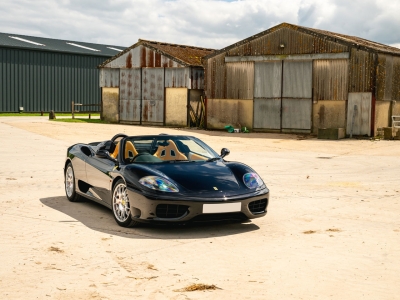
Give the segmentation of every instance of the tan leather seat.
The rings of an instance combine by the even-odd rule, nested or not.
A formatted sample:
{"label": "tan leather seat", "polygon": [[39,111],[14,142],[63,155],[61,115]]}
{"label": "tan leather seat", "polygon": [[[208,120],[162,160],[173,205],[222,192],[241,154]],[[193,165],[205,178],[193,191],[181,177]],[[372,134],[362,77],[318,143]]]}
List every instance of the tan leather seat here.
{"label": "tan leather seat", "polygon": [[132,158],[139,154],[138,153],[133,144],[131,141],[127,141],[125,145],[125,150],[124,159],[131,158]]}
{"label": "tan leather seat", "polygon": [[164,146],[163,145],[159,145],[157,150],[153,155],[163,160],[187,160],[187,158],[184,154],[179,151],[176,145],[172,140],[168,140],[168,145]]}
{"label": "tan leather seat", "polygon": [[119,145],[120,143],[118,142],[113,152],[109,154],[111,155],[110,156],[116,159],[118,155],[119,151]]}
{"label": "tan leather seat", "polygon": [[[138,153],[133,144],[131,141],[127,141],[125,145],[124,158],[125,159],[129,158],[129,157],[133,158],[134,156],[138,155]],[[118,142],[113,152],[114,153],[110,153],[110,156],[116,159],[119,153],[120,142]],[[129,153],[130,152],[132,153]]]}

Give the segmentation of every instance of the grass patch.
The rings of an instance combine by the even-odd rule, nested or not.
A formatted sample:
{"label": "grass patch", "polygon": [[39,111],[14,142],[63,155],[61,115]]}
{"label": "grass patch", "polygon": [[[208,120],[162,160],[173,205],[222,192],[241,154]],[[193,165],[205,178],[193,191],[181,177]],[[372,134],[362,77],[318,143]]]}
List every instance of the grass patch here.
{"label": "grass patch", "polygon": [[307,234],[313,234],[317,232],[313,230],[307,230],[309,231],[305,231],[302,233]]}
{"label": "grass patch", "polygon": [[[33,117],[41,116],[41,114],[40,112],[36,113],[22,112],[24,113],[0,113],[0,117],[11,117],[22,116],[20,117],[35,116]],[[71,116],[72,118],[72,114],[70,113],[57,113],[56,111],[55,115],[58,116]],[[75,113],[75,116],[87,116],[90,114],[88,113],[81,112],[79,113]],[[100,115],[100,113],[89,113],[94,117],[99,117]],[[49,112],[45,112],[44,111],[43,116],[48,116],[49,114]]]}
{"label": "grass patch", "polygon": [[98,119],[77,118],[71,119],[73,118],[63,118],[61,119],[54,119],[49,121],[53,121],[58,122],[77,123],[97,123],[106,124],[110,124],[110,122],[108,122]]}

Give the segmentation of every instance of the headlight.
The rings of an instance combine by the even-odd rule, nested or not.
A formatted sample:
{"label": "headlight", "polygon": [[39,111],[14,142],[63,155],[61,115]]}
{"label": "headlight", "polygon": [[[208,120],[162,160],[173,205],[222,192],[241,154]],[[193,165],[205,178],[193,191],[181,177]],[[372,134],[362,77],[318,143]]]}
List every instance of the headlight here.
{"label": "headlight", "polygon": [[255,173],[247,173],[243,175],[243,181],[246,186],[251,189],[258,188],[256,187],[260,187],[264,184],[260,177]]}
{"label": "headlight", "polygon": [[166,192],[179,192],[179,189],[174,184],[167,180],[163,178],[155,176],[148,176],[141,178],[139,181],[139,183],[151,189]]}

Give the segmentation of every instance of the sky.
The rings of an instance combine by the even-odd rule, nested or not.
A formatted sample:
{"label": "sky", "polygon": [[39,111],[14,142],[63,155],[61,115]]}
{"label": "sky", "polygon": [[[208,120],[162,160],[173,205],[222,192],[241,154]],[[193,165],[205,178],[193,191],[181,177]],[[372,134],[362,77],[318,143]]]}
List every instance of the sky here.
{"label": "sky", "polygon": [[1,0],[0,32],[119,46],[130,46],[137,42],[138,38],[156,41],[218,49],[223,48],[283,22],[355,36],[400,48],[400,0],[224,0],[76,0]]}

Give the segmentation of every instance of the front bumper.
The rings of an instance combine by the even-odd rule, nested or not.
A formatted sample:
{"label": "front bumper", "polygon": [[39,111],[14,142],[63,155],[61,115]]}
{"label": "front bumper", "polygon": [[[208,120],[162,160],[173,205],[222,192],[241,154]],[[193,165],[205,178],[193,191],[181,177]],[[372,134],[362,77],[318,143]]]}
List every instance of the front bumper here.
{"label": "front bumper", "polygon": [[[227,198],[215,198],[211,199],[203,198],[187,198],[176,200],[172,200],[169,195],[168,199],[151,199],[134,190],[129,188],[127,189],[131,207],[131,213],[134,219],[141,222],[162,223],[183,223],[191,221],[216,220],[235,219],[249,219],[258,218],[266,215],[269,201],[269,190],[265,189],[254,193]],[[233,212],[204,213],[203,208],[204,204],[230,204],[228,203],[240,203],[240,210]],[[180,205],[180,212],[175,216],[164,217],[160,215],[160,207],[176,207]],[[261,202],[261,207],[255,213],[254,208],[258,207]],[[253,213],[250,209],[249,206],[253,208]],[[235,205],[239,208],[239,204]]]}

